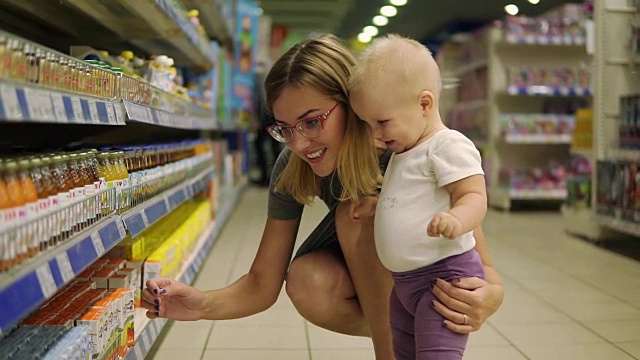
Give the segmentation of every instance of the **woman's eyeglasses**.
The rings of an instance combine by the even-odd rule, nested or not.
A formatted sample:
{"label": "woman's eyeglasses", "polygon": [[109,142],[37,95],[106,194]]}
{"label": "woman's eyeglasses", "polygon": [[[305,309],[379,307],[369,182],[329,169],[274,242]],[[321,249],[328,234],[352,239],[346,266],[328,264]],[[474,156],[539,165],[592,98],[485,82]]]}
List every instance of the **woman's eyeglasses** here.
{"label": "woman's eyeglasses", "polygon": [[270,135],[276,140],[283,143],[287,143],[293,140],[293,129],[295,129],[302,135],[308,138],[313,138],[319,136],[324,123],[330,114],[340,103],[336,103],[332,108],[322,115],[315,118],[305,119],[300,121],[292,126],[288,126],[275,124],[268,127],[267,130]]}

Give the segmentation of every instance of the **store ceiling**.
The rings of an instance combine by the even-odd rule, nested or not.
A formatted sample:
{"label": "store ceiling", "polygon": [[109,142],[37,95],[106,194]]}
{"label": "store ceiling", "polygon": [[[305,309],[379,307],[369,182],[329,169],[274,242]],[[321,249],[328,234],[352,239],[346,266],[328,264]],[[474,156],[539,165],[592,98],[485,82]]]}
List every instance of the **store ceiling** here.
{"label": "store ceiling", "polygon": [[[532,5],[526,0],[409,0],[406,6],[399,8],[398,15],[391,19],[388,25],[380,29],[382,34],[389,32],[395,32],[427,42],[432,41],[449,33],[466,30],[471,27],[505,17],[504,5],[513,3],[519,6],[522,14],[533,16],[537,15],[563,3],[578,3],[583,1],[577,0],[540,0],[539,5]],[[275,25],[280,24],[288,25],[290,30],[306,32],[315,31],[332,32],[343,38],[355,37],[365,25],[371,25],[373,16],[378,15],[380,7],[389,3],[389,0],[261,0],[260,3],[266,14],[271,16]]]}

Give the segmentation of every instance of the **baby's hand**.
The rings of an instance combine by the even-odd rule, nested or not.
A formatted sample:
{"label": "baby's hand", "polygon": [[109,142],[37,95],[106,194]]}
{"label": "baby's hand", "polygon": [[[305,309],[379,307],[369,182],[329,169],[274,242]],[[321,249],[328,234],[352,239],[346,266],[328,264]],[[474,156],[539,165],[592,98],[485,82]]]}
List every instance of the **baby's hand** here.
{"label": "baby's hand", "polygon": [[433,237],[444,236],[450,239],[454,239],[462,235],[462,224],[459,219],[448,213],[444,212],[438,212],[434,217],[428,227],[428,235]]}
{"label": "baby's hand", "polygon": [[367,217],[371,217],[375,215],[376,208],[378,199],[376,196],[367,196],[356,201],[352,201],[350,209],[350,214],[352,221],[357,222]]}

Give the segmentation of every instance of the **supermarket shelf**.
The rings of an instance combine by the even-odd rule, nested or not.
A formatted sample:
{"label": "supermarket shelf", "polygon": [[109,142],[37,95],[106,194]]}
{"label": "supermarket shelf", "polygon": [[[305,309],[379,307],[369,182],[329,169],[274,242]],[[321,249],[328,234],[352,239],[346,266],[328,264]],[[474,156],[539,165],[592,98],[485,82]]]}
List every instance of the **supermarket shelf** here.
{"label": "supermarket shelf", "polygon": [[605,63],[608,65],[640,65],[640,58],[626,58],[620,57],[622,58],[609,58],[605,59]]}
{"label": "supermarket shelf", "polygon": [[207,118],[171,113],[166,111],[128,101],[123,101],[123,107],[126,112],[128,120],[138,122],[174,128],[196,130],[213,130],[217,128],[216,122],[213,117]]}
{"label": "supermarket shelf", "polygon": [[525,189],[521,190],[513,189],[509,189],[502,187],[492,187],[488,189],[489,205],[502,209],[509,210],[511,206],[511,201],[561,201],[566,199],[567,195],[567,189],[554,189],[550,190],[536,189]]}
{"label": "supermarket shelf", "polygon": [[121,215],[127,230],[132,238],[134,238],[185,202],[196,194],[202,192],[207,186],[209,180],[213,177],[214,173],[213,167],[209,167],[198,175],[192,179],[187,180],[176,186],[160,194],[139,206],[126,212]]}
{"label": "supermarket shelf", "polygon": [[505,134],[504,139],[506,143],[513,144],[571,144],[572,140],[572,134]]}
{"label": "supermarket shelf", "polygon": [[612,156],[614,159],[621,160],[639,161],[640,159],[640,149],[619,149],[612,151]]}
{"label": "supermarket shelf", "polygon": [[537,35],[521,36],[513,34],[505,34],[505,40],[496,44],[499,46],[535,45],[540,46],[548,46],[556,48],[559,47],[570,47],[575,48],[584,47],[586,44],[586,38],[578,37],[561,37],[559,36],[551,38],[543,35]]}
{"label": "supermarket shelf", "polygon": [[578,97],[587,96],[591,96],[591,92],[590,89],[576,88],[570,88],[562,89],[554,88],[550,86],[533,86],[522,88],[514,86],[509,86],[507,89],[507,94],[514,96],[522,95],[527,96],[580,96]]}
{"label": "supermarket shelf", "polygon": [[[193,283],[197,274],[204,263],[215,242],[217,239],[221,230],[228,221],[241,193],[245,187],[244,183],[235,188],[230,201],[224,203],[223,207],[218,213],[215,220],[209,226],[201,235],[192,254],[191,258],[187,261],[187,265],[177,277],[178,280],[189,284]],[[149,320],[145,314],[146,310],[137,308],[135,317],[138,321],[134,326],[137,341],[133,349],[130,349],[123,360],[141,360],[146,357],[168,320],[162,319]]]}
{"label": "supermarket shelf", "polygon": [[184,0],[185,6],[191,9],[195,8],[199,10],[200,14],[200,20],[209,36],[216,39],[221,43],[228,47],[232,46],[233,39],[220,10],[213,0]]}
{"label": "supermarket shelf", "polygon": [[630,6],[626,6],[628,7],[617,7],[605,8],[606,12],[615,13],[631,14],[636,13],[639,11],[637,8]]}
{"label": "supermarket shelf", "polygon": [[80,95],[23,84],[19,84],[3,81],[0,85],[0,122],[28,122],[74,124],[97,125],[125,125],[124,111],[118,102],[110,99]]}
{"label": "supermarket shelf", "polygon": [[590,207],[574,207],[566,205],[561,206],[561,212],[564,219],[564,227],[566,232],[570,234],[592,240],[597,240],[605,237],[606,229],[604,229],[600,226],[595,214]]}
{"label": "supermarket shelf", "polygon": [[616,218],[610,216],[598,215],[597,217],[598,221],[601,225],[613,230],[637,237],[640,237],[640,223],[637,223],[629,221]]}
{"label": "supermarket shelf", "polygon": [[0,276],[0,303],[2,307],[0,314],[0,335],[18,322],[86,268],[121,241],[126,235],[122,220],[118,214],[104,219],[85,231],[68,240],[63,244],[37,258],[30,264],[13,273]]}
{"label": "supermarket shelf", "polygon": [[[168,10],[172,9],[172,5],[160,0],[115,0],[107,5],[102,1],[67,0],[63,3],[72,7],[137,47],[149,53],[164,53],[174,58],[178,65],[193,65],[207,68],[211,66],[211,60],[209,59],[210,49],[206,41],[198,41],[194,37],[195,27],[190,24],[183,24],[188,27],[181,27],[172,17]],[[187,29],[194,30],[188,33]]]}

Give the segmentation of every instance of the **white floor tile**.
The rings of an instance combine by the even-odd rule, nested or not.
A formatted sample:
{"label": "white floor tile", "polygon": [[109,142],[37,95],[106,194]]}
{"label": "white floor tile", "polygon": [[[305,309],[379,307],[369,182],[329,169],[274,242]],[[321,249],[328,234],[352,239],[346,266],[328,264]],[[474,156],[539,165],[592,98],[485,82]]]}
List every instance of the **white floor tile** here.
{"label": "white floor tile", "polygon": [[375,359],[375,355],[372,349],[348,349],[336,350],[316,349],[312,349],[311,352],[313,360],[370,360]]}
{"label": "white floor tile", "polygon": [[569,322],[567,323],[546,323],[524,324],[512,324],[496,325],[499,331],[504,334],[513,343],[517,346],[532,345],[553,345],[592,343],[604,343],[602,338],[576,323]]}
{"label": "white floor tile", "polygon": [[604,343],[602,344],[568,344],[540,346],[531,345],[527,346],[522,346],[521,349],[530,360],[565,360],[569,359],[584,360],[631,360],[635,359],[618,348],[610,344]]}
{"label": "white floor tile", "polygon": [[464,355],[464,360],[527,360],[514,346],[506,346],[474,346],[472,347],[468,346]]}
{"label": "white floor tile", "polygon": [[606,339],[613,342],[632,342],[630,341],[640,342],[640,320],[615,320],[613,321],[584,321],[585,325],[592,329]]}
{"label": "white floor tile", "polygon": [[208,342],[207,348],[212,350],[223,349],[245,349],[294,350],[308,349],[306,334],[303,326],[297,327],[241,327],[228,325],[220,322],[216,322]]}
{"label": "white floor tile", "polygon": [[263,350],[206,350],[201,360],[280,360],[306,360],[310,359],[309,352],[308,350]]}
{"label": "white floor tile", "polygon": [[619,343],[615,343],[615,345],[627,352],[629,354],[637,359],[640,359],[640,342],[623,342]]}
{"label": "white floor tile", "polygon": [[352,336],[335,333],[316,326],[311,324],[308,325],[309,341],[310,349],[372,349],[372,343],[370,338]]}
{"label": "white floor tile", "polygon": [[152,358],[146,357],[152,360],[177,360],[175,359],[184,360],[200,360],[202,356],[203,351],[202,349],[194,350],[176,350],[160,349]]}

